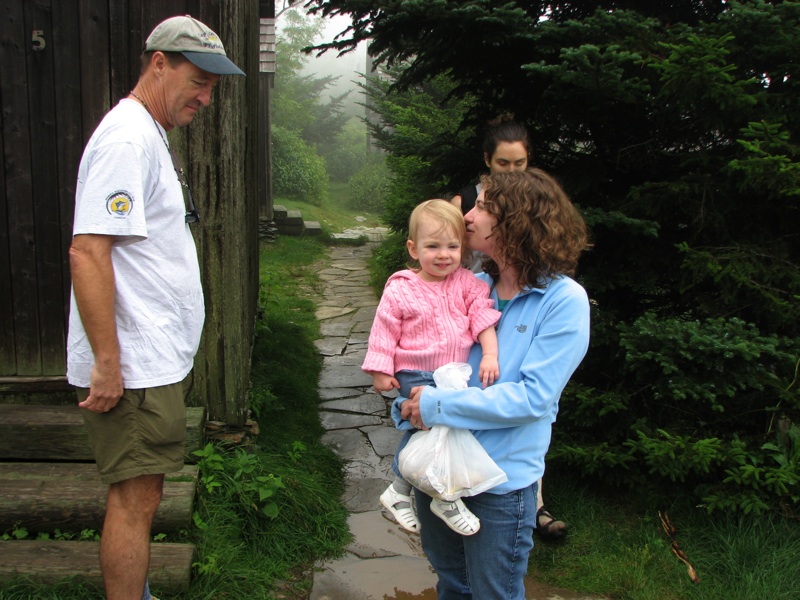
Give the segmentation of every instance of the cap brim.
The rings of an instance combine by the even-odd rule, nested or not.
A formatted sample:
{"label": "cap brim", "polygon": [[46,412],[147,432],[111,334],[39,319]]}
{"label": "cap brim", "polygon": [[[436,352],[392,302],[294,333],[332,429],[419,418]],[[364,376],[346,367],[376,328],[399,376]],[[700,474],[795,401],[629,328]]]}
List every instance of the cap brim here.
{"label": "cap brim", "polygon": [[197,67],[213,74],[222,75],[245,75],[245,73],[224,55],[202,52],[183,51],[182,54]]}

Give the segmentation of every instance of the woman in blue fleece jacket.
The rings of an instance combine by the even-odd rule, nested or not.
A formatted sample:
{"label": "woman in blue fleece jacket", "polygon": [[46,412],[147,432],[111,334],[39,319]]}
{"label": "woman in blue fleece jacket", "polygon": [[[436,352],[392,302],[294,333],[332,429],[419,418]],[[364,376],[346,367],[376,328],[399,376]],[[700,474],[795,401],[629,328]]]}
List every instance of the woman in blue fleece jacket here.
{"label": "woman in blue fleece jacket", "polygon": [[500,378],[491,386],[483,388],[476,376],[481,355],[480,345],[473,347],[469,361],[474,370],[469,389],[453,391],[426,387],[414,388],[409,399],[398,399],[394,414],[399,427],[429,428],[436,425],[470,429],[509,480],[486,493],[462,499],[483,524],[477,535],[466,537],[453,532],[429,511],[430,498],[416,490],[423,548],[439,579],[437,587],[438,599],[525,600],[524,581],[536,520],[537,481],[541,478],[561,393],[587,351],[589,339],[589,303],[585,290],[572,279],[580,253],[590,247],[585,222],[558,183],[544,171],[530,168],[523,172],[494,174],[483,178],[483,190],[472,210],[465,215],[469,248],[486,253],[485,272],[476,276],[488,282],[496,308],[502,312],[498,327]]}

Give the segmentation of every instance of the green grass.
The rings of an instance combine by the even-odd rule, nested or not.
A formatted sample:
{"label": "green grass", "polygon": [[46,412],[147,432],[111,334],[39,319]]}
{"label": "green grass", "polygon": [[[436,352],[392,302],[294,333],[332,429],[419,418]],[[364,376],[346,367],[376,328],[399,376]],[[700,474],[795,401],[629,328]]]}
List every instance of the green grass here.
{"label": "green grass", "polygon": [[[552,512],[569,523],[569,535],[564,543],[547,543],[536,539],[528,573],[536,579],[556,586],[588,593],[602,594],[617,600],[758,600],[769,598],[800,599],[800,524],[775,514],[768,517],[709,515],[703,510],[685,505],[680,499],[662,498],[655,507],[646,500],[614,490],[604,490],[586,481],[577,483],[566,473],[558,473],[552,468],[545,479],[545,499]],[[698,573],[700,584],[691,583],[685,565],[670,551],[670,543],[662,528],[658,515],[659,508],[666,511],[676,531],[675,539]]]}
{"label": "green grass", "polygon": [[323,433],[317,414],[318,393],[316,383],[322,363],[313,342],[318,333],[318,323],[314,316],[317,282],[314,265],[325,259],[326,248],[317,239],[280,236],[275,244],[262,245],[260,264],[261,293],[260,304],[262,309],[253,356],[251,407],[256,413],[261,430],[256,449],[266,472],[281,478],[284,487],[273,496],[280,513],[273,519],[245,513],[226,502],[208,504],[209,527],[204,537],[201,556],[214,558],[215,569],[195,579],[189,598],[272,598],[277,581],[285,593],[290,589],[298,593],[308,588],[311,565],[320,558],[337,556],[349,539],[346,511],[338,500],[343,490],[342,462],[319,441]]}
{"label": "green grass", "polygon": [[347,229],[361,226],[368,227],[378,227],[385,226],[379,216],[347,208],[347,183],[331,182],[329,188],[329,197],[324,206],[320,207],[301,201],[287,198],[275,198],[275,205],[281,205],[290,210],[299,210],[307,221],[318,221],[326,234],[338,233]]}

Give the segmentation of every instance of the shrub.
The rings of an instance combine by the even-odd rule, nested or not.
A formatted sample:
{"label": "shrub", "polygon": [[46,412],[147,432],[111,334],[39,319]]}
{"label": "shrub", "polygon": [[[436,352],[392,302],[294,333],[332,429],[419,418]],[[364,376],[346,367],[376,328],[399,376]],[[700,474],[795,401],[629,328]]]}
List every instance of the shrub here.
{"label": "shrub", "polygon": [[279,127],[273,127],[272,133],[273,151],[272,163],[274,191],[276,195],[289,197],[307,202],[315,206],[322,206],[327,198],[327,190],[328,176],[324,159],[317,155],[315,149],[302,140],[299,133]]}
{"label": "shrub", "polygon": [[329,144],[321,147],[320,151],[325,158],[329,175],[332,181],[346,182],[358,172],[364,166],[367,161],[366,136],[366,125],[356,120],[350,120],[336,137],[333,144]]}
{"label": "shrub", "polygon": [[348,204],[351,208],[379,214],[383,212],[385,203],[391,182],[391,174],[385,163],[383,155],[375,155],[348,180]]}
{"label": "shrub", "polygon": [[679,489],[710,510],[756,512],[796,505],[800,497],[800,399],[796,390],[797,345],[777,336],[760,334],[756,327],[737,319],[714,318],[703,320],[660,319],[648,313],[629,325],[618,324],[617,355],[604,353],[609,364],[618,363],[622,379],[606,391],[574,384],[565,392],[551,458],[575,466],[585,474],[598,476],[615,484],[672,495]]}

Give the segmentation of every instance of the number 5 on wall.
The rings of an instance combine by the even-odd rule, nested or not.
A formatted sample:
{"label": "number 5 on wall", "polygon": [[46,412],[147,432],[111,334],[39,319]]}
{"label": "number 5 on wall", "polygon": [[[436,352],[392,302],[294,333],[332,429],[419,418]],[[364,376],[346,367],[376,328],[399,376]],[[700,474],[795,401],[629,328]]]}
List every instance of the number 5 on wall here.
{"label": "number 5 on wall", "polygon": [[45,40],[43,36],[43,30],[33,30],[32,35],[32,47],[33,51],[43,51],[45,47]]}

